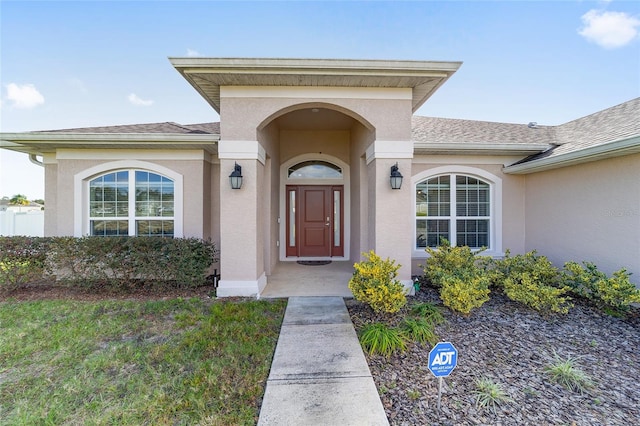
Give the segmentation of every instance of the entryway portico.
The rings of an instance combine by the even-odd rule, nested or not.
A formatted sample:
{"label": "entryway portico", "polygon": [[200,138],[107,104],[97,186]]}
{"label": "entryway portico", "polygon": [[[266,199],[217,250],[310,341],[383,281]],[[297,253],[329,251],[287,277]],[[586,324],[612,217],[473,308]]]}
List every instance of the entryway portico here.
{"label": "entryway portico", "polygon": [[[403,266],[399,273],[399,279],[410,285],[413,224],[411,216],[399,213],[409,211],[412,201],[410,184],[394,190],[389,185],[390,167],[397,164],[401,172],[410,177],[413,146],[411,139],[411,114],[459,67],[459,63],[392,61],[177,58],[170,61],[220,114],[220,140],[218,144],[219,178],[219,201],[219,217],[222,278],[218,290],[218,296],[256,296],[262,293],[277,264],[305,259],[327,259],[352,265],[364,251],[374,250],[383,257],[391,257]],[[243,184],[241,189],[231,189],[228,177],[236,163],[242,168]]]}

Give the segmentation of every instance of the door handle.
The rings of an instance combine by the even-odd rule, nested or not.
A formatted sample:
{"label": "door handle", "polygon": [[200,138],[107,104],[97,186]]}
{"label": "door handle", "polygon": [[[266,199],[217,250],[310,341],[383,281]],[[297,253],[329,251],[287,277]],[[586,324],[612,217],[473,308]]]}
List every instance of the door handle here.
{"label": "door handle", "polygon": [[330,217],[327,217],[326,220],[326,224],[324,225],[329,226],[330,226]]}

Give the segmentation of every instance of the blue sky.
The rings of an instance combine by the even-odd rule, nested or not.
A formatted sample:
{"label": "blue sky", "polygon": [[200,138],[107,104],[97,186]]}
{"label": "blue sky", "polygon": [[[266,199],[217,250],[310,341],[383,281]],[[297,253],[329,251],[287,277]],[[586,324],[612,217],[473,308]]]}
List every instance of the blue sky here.
{"label": "blue sky", "polygon": [[[12,132],[134,123],[173,121],[185,124],[219,120],[217,114],[172,67],[166,57],[177,56],[393,59],[463,61],[461,69],[418,111],[419,115],[520,123],[560,124],[640,96],[640,1],[533,1],[293,2],[143,1],[41,2],[0,0],[0,132]],[[22,193],[33,199],[44,197],[42,170],[28,162],[26,155],[0,150],[0,196]]]}

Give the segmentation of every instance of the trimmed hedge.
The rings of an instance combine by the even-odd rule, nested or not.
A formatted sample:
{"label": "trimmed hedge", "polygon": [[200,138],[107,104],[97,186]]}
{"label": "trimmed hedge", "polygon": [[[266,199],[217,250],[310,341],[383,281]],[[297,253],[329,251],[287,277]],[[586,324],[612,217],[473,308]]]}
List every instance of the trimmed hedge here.
{"label": "trimmed hedge", "polygon": [[45,277],[47,256],[51,239],[38,237],[26,237],[20,236],[12,237],[0,236],[0,291],[11,291],[27,283],[40,281]]}
{"label": "trimmed hedge", "polygon": [[194,287],[204,284],[209,267],[218,261],[218,251],[213,242],[194,238],[122,237],[84,237],[80,238],[66,237],[40,238],[6,237],[0,239],[0,287],[9,290],[27,282],[43,277],[48,273],[56,275],[58,281],[68,286],[101,287],[117,290],[129,289],[141,284],[155,283],[179,287]]}

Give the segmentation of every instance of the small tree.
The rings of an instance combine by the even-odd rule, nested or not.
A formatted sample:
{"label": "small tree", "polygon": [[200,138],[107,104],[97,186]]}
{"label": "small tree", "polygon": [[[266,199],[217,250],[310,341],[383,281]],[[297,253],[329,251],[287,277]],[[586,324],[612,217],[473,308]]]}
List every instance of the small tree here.
{"label": "small tree", "polygon": [[22,206],[29,205],[30,203],[26,196],[22,194],[17,194],[10,198],[9,203],[9,204]]}

